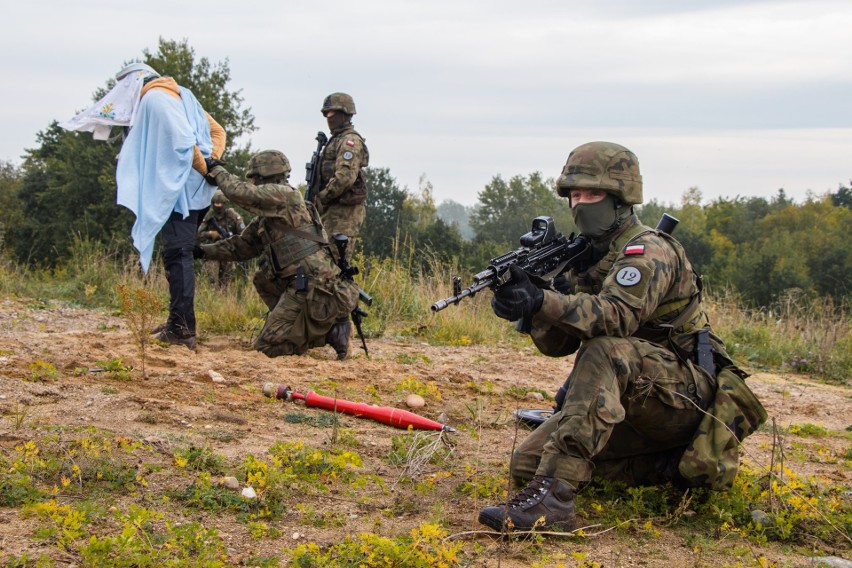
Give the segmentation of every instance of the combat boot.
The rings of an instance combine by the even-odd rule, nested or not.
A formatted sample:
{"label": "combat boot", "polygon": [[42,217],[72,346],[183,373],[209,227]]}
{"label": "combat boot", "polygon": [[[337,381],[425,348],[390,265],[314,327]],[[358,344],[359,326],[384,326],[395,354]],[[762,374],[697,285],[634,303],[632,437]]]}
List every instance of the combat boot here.
{"label": "combat boot", "polygon": [[535,476],[526,487],[506,503],[481,509],[479,516],[479,522],[501,532],[508,531],[551,530],[572,531],[576,523],[574,491],[567,483],[555,478]]}
{"label": "combat boot", "polygon": [[177,345],[183,345],[192,351],[196,350],[197,343],[195,334],[190,334],[182,335],[166,329],[165,329],[158,334],[154,336],[155,339],[165,343]]}
{"label": "combat boot", "polygon": [[337,360],[344,360],[349,356],[350,350],[350,345],[351,323],[347,316],[345,319],[338,319],[327,333],[325,338],[326,344],[331,345],[334,349],[337,355]]}

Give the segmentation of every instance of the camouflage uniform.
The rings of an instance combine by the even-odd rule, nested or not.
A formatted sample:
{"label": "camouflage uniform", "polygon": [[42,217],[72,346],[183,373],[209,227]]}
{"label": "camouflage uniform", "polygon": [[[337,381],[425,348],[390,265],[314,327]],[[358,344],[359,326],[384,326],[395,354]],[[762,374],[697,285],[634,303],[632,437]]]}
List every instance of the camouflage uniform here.
{"label": "camouflage uniform", "polygon": [[[479,521],[498,530],[531,529],[541,517],[544,524],[570,530],[575,518],[574,491],[596,476],[637,485],[671,481],[686,486],[702,485],[719,488],[731,485],[737,464],[737,443],[759,426],[767,415],[743,381],[745,375],[731,363],[721,340],[713,334],[701,301],[701,283],[679,242],[667,234],[642,225],[631,207],[642,202],[642,188],[636,156],[622,146],[596,141],[573,150],[557,182],[558,194],[575,200],[571,210],[580,232],[591,240],[591,258],[570,270],[556,289],[539,289],[522,270],[513,267],[511,285],[495,290],[492,306],[498,317],[521,319],[519,329],[528,330],[537,348],[545,355],[557,357],[576,353],[574,368],[558,394],[556,412],[519,444],[512,456],[510,472],[514,481],[525,488],[505,504],[482,509]],[[706,340],[703,365],[697,363],[698,336]],[[717,427],[705,411],[717,416],[726,424]]]}
{"label": "camouflage uniform", "polygon": [[[362,170],[369,165],[369,153],[364,139],[354,128],[349,120],[355,113],[355,107],[351,97],[343,93],[334,93],[325,99],[321,112],[326,113],[331,109],[346,115],[344,119],[330,128],[332,136],[323,151],[320,163],[319,191],[316,196],[315,204],[321,213],[323,225],[330,236],[339,233],[345,234],[349,239],[346,256],[350,259],[355,247],[355,242],[366,216],[367,185]],[[336,259],[337,251],[333,249],[333,253]]]}
{"label": "camouflage uniform", "polygon": [[255,280],[261,283],[259,291],[270,309],[266,323],[252,346],[270,357],[303,353],[310,348],[326,345],[326,335],[339,318],[346,318],[358,301],[358,289],[354,284],[339,278],[340,271],[329,252],[325,233],[312,207],[306,205],[300,192],[286,182],[290,164],[280,152],[266,151],[256,155],[252,160],[262,160],[272,154],[286,161],[286,172],[273,182],[256,185],[242,181],[219,166],[212,168],[210,175],[229,200],[256,215],[242,233],[223,241],[201,247],[204,258],[239,261],[261,256],[261,268]]}
{"label": "camouflage uniform", "polygon": [[[695,437],[707,409],[713,403],[717,385],[716,376],[724,369],[735,369],[720,339],[713,333],[701,302],[701,283],[681,245],[669,235],[641,225],[631,207],[641,202],[641,178],[635,156],[623,147],[607,143],[589,143],[573,151],[557,183],[559,194],[568,197],[572,188],[594,187],[616,196],[613,223],[601,238],[592,240],[596,260],[589,266],[568,272],[561,293],[545,289],[540,310],[532,318],[531,338],[544,355],[563,356],[576,352],[575,365],[560,396],[564,401],[559,411],[523,441],[514,453],[510,472],[517,483],[525,483],[537,475],[562,479],[577,488],[596,475],[635,484],[650,484],[673,480],[687,485],[714,484],[706,478],[682,477],[678,462]],[[705,333],[713,352],[707,371],[694,362],[698,331]],[[741,440],[758,426],[763,409],[754,398],[743,412],[758,414],[746,429],[736,432]]]}
{"label": "camouflage uniform", "polygon": [[[608,255],[585,271],[568,273],[569,295],[546,290],[541,310],[533,317],[532,339],[544,355],[563,356],[578,350],[561,411],[532,433],[516,450],[512,464],[512,476],[524,484],[536,474],[564,479],[576,487],[590,480],[593,473],[615,475],[631,483],[656,482],[672,470],[667,451],[686,447],[713,396],[712,378],[692,362],[692,356],[680,356],[669,343],[669,330],[664,326],[689,307],[688,320],[672,331],[671,340],[685,355],[695,352],[694,331],[710,326],[699,301],[690,307],[690,300],[699,295],[698,280],[682,248],[675,240],[640,224],[632,214],[614,236]],[[713,343],[719,355],[724,356],[724,345],[713,335]]]}
{"label": "camouflage uniform", "polygon": [[[217,190],[213,197],[211,206],[205,215],[198,230],[198,242],[202,244],[210,244],[240,233],[245,227],[242,217],[238,212],[227,206],[227,200],[221,190]],[[234,272],[234,262],[215,260],[204,260],[203,268],[212,284],[225,287],[232,281]]]}

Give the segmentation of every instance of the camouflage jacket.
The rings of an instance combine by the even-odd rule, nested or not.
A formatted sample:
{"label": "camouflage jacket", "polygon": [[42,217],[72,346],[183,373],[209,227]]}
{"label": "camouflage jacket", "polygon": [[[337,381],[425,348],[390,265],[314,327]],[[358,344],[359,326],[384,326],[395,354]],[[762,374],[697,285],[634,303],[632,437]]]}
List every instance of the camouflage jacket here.
{"label": "camouflage jacket", "polygon": [[301,192],[284,183],[254,185],[228,173],[223,167],[213,169],[218,186],[229,200],[256,215],[242,233],[214,244],[202,245],[206,258],[214,260],[245,260],[263,255],[267,261],[261,264],[271,277],[287,278],[293,276],[298,266],[302,266],[306,273],[318,278],[327,279],[337,278],[340,270],[333,261],[327,245],[327,237],[312,207],[304,202]]}
{"label": "camouflage jacket", "polygon": [[[212,205],[205,215],[203,220],[198,229],[198,234],[199,242],[204,243],[211,243],[239,233],[246,227],[241,216],[238,212],[231,208],[226,208],[220,211],[218,216]],[[221,234],[223,230],[226,234]]]}
{"label": "camouflage jacket", "polygon": [[369,153],[363,137],[355,130],[353,125],[349,124],[340,131],[334,133],[323,151],[320,163],[320,191],[316,197],[322,206],[327,206],[342,199],[346,201],[346,193],[364,183],[361,170],[369,165]]}
{"label": "camouflage jacket", "polygon": [[[546,355],[561,356],[575,352],[583,341],[597,336],[638,337],[671,349],[668,328],[660,326],[675,321],[685,310],[689,312],[671,333],[671,341],[688,353],[693,353],[695,346],[694,332],[710,325],[700,302],[700,283],[681,245],[672,237],[641,224],[635,215],[631,215],[613,237],[606,255],[594,265],[581,272],[571,271],[567,273],[569,294],[563,294],[545,289],[542,308],[533,318],[531,335],[537,347]],[[711,333],[711,342],[718,353],[724,353],[724,347],[720,339]]]}

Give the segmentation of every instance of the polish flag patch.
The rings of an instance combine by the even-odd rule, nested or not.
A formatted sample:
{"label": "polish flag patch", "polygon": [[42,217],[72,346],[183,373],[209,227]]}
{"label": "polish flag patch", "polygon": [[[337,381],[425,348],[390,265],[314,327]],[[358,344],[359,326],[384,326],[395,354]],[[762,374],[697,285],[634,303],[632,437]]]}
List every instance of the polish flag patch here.
{"label": "polish flag patch", "polygon": [[638,245],[633,245],[627,246],[624,250],[624,255],[639,255],[644,254],[645,248],[645,244],[640,244]]}
{"label": "polish flag patch", "polygon": [[346,146],[353,147],[354,147],[354,142],[350,140],[348,140],[345,142]]}

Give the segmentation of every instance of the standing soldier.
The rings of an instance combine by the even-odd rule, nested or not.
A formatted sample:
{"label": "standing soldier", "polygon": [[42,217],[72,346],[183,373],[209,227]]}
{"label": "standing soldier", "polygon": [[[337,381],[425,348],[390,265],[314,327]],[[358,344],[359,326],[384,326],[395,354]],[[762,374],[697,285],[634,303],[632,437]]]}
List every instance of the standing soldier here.
{"label": "standing soldier", "polygon": [[331,344],[340,360],[348,357],[351,326],[348,317],[358,302],[358,287],[339,276],[341,271],[332,258],[325,231],[313,207],[305,203],[301,193],[289,185],[290,163],[282,152],[267,149],[256,154],[249,160],[247,177],[252,181],[247,183],[230,174],[215,160],[208,160],[208,180],[218,186],[227,198],[256,216],[240,234],[213,244],[195,246],[194,257],[233,261],[262,257],[261,267],[255,278],[255,286],[270,310],[265,324],[252,347],[270,357],[301,354],[312,348]]}
{"label": "standing soldier", "polygon": [[[355,241],[366,216],[367,184],[362,170],[369,165],[369,153],[364,139],[354,128],[351,122],[353,116],[356,112],[354,101],[350,95],[338,92],[327,95],[320,111],[326,119],[332,136],[322,153],[319,175],[318,191],[314,196],[313,202],[320,213],[324,227],[329,236],[340,233],[346,235],[349,240],[346,256],[349,260],[355,247]],[[336,260],[338,252],[333,250]]]}
{"label": "standing soldier", "polygon": [[[241,232],[246,227],[238,211],[227,206],[228,201],[221,189],[216,191],[212,197],[211,206],[198,229],[198,240],[200,244],[210,244],[230,237]],[[225,289],[233,278],[234,268],[234,263],[226,261],[214,260],[206,260],[203,264],[204,269],[208,276],[211,283]]]}

